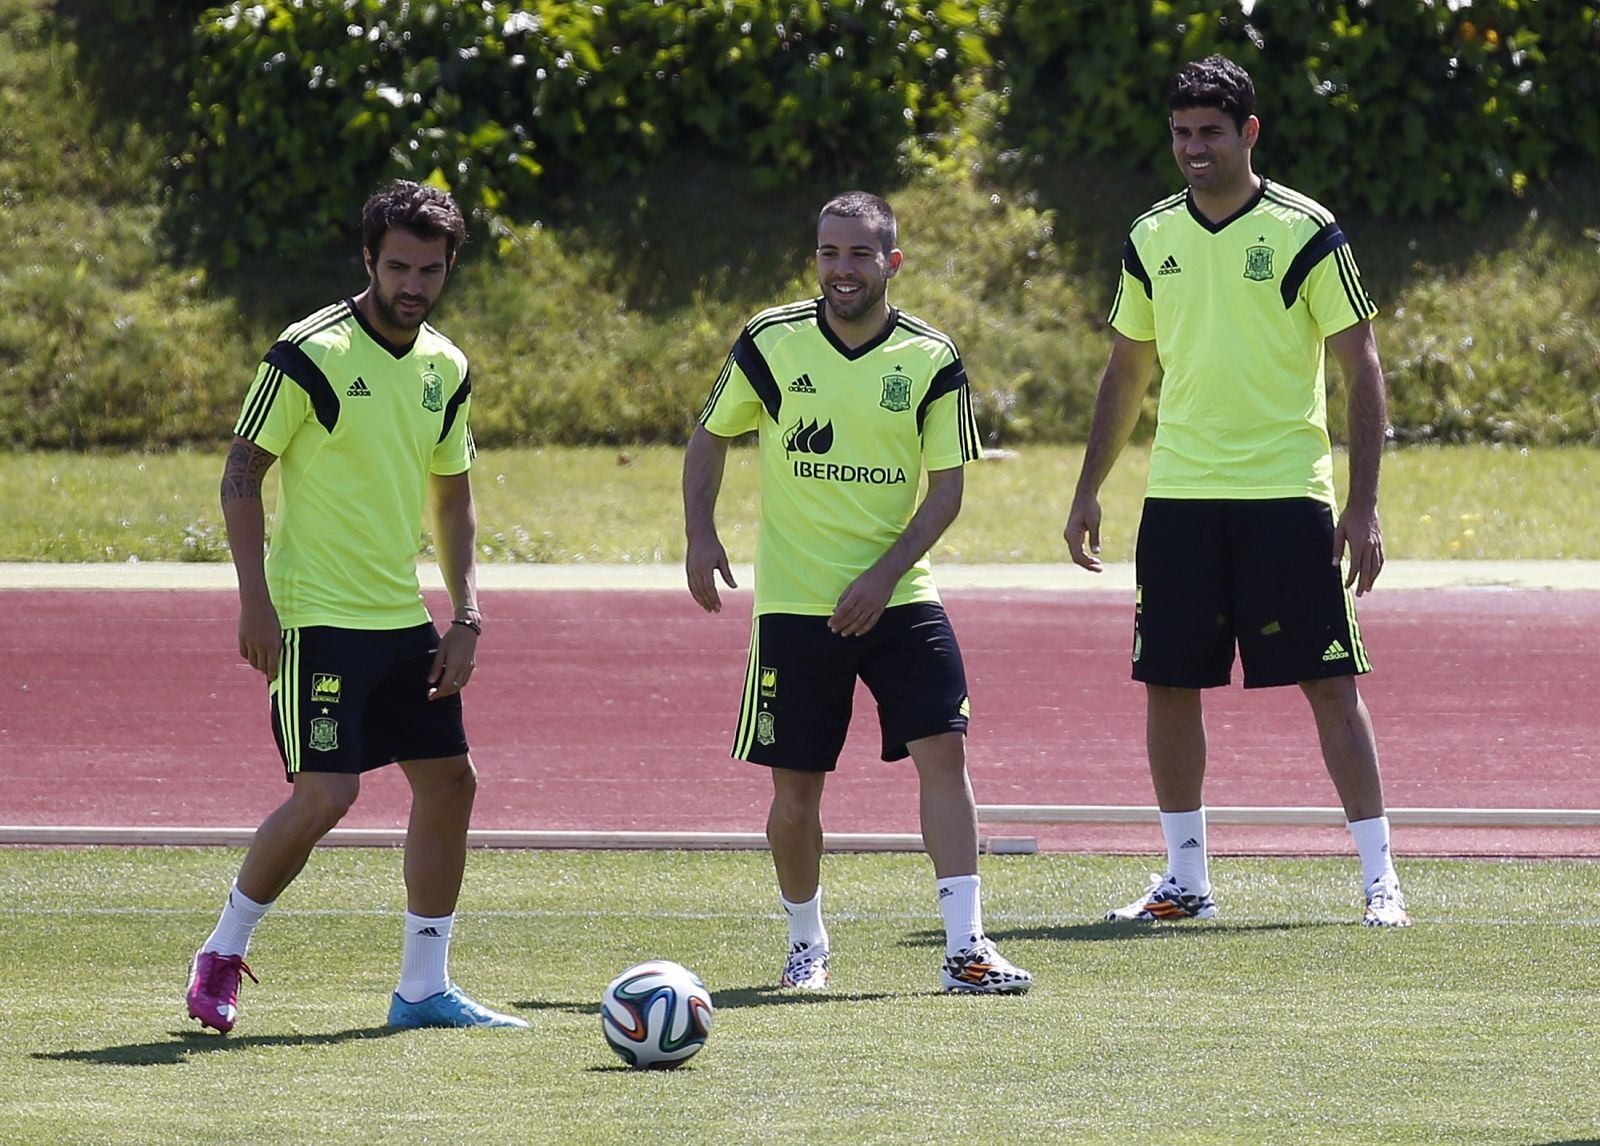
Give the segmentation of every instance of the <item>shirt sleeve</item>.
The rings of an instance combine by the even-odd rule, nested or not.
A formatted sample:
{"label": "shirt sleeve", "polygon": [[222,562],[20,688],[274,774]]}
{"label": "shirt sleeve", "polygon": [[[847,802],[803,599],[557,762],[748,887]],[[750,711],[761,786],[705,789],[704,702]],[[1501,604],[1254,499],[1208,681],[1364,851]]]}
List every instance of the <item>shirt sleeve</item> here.
{"label": "shirt sleeve", "polygon": [[276,456],[281,456],[294,436],[315,415],[308,391],[285,371],[280,360],[270,352],[260,365],[246,396],[238,419],[234,427],[234,433]]}
{"label": "shirt sleeve", "polygon": [[1303,290],[1311,315],[1323,337],[1328,337],[1374,316],[1379,309],[1366,291],[1350,246],[1340,232],[1327,251],[1306,274]]}
{"label": "shirt sleeve", "polygon": [[442,476],[455,475],[469,470],[476,453],[470,427],[469,417],[473,382],[468,365],[463,357],[458,363],[461,374],[461,383],[446,403],[440,435],[430,462],[430,472]]}
{"label": "shirt sleeve", "polygon": [[1148,342],[1156,338],[1152,288],[1149,276],[1131,236],[1125,242],[1117,289],[1108,319],[1109,324],[1122,335],[1134,341]]}
{"label": "shirt sleeve", "polygon": [[698,420],[707,431],[720,437],[735,437],[758,428],[763,403],[754,386],[739,362],[740,346],[736,345],[724,364]]}
{"label": "shirt sleeve", "polygon": [[981,443],[967,375],[958,356],[937,372],[919,412],[922,437],[922,454],[925,467],[930,471],[955,468],[981,457]]}

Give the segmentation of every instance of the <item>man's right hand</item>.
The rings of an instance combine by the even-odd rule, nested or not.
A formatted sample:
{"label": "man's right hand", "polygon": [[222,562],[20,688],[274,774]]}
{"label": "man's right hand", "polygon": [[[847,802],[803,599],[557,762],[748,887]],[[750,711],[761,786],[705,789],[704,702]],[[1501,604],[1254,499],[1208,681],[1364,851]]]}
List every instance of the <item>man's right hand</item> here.
{"label": "man's right hand", "polygon": [[[1104,570],[1098,557],[1100,546],[1101,506],[1096,496],[1080,496],[1075,499],[1062,535],[1068,545],[1074,563],[1092,572],[1098,573]],[[1085,543],[1086,537],[1088,545],[1086,550]]]}
{"label": "man's right hand", "polygon": [[721,601],[715,578],[719,572],[728,588],[737,588],[725,550],[715,535],[703,540],[691,539],[688,543],[685,564],[688,588],[695,601],[707,612],[716,613],[721,612]]}
{"label": "man's right hand", "polygon": [[240,655],[256,670],[264,674],[269,682],[277,680],[281,655],[282,631],[278,615],[269,597],[264,594],[253,594],[242,598],[238,631]]}

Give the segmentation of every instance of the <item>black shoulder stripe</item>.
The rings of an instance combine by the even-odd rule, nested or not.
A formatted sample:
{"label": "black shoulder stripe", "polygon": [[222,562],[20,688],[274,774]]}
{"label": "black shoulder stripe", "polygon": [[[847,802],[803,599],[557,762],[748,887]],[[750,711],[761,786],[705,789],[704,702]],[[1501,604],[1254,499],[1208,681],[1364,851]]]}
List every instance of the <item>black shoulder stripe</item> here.
{"label": "black shoulder stripe", "polygon": [[297,344],[280,340],[270,348],[264,360],[284,373],[306,392],[311,401],[318,420],[327,432],[333,432],[339,417],[339,398],[324,373]]}
{"label": "black shoulder stripe", "polygon": [[817,304],[813,299],[765,312],[753,319],[745,331],[752,337],[774,326],[803,320],[814,316],[817,310]]}
{"label": "black shoulder stripe", "polygon": [[1145,212],[1136,218],[1130,228],[1135,227],[1140,223],[1156,215],[1172,209],[1184,201],[1187,196],[1187,192],[1179,192],[1158,202]]}
{"label": "black shoulder stripe", "polygon": [[752,336],[747,332],[740,335],[733,348],[733,356],[772,419],[777,422],[781,407],[781,392],[771,369]]}
{"label": "black shoulder stripe", "polygon": [[287,340],[299,344],[328,329],[350,321],[353,313],[345,303],[341,302],[305,319],[289,331]]}
{"label": "black shoulder stripe", "polygon": [[471,393],[470,371],[447,403],[444,412],[442,428],[436,442],[441,442],[448,436],[459,411]]}
{"label": "black shoulder stripe", "polygon": [[697,421],[703,425],[711,415],[726,386],[731,374],[734,363],[734,355],[730,352],[713,386],[710,394],[699,415]]}
{"label": "black shoulder stripe", "polygon": [[913,315],[909,315],[901,311],[896,311],[897,323],[913,333],[935,340],[948,347],[954,356],[959,357],[959,353],[953,339],[948,335]]}
{"label": "black shoulder stripe", "polygon": [[252,398],[236,423],[234,430],[236,435],[254,442],[277,396],[283,377],[282,371],[270,366],[264,371]]}
{"label": "black shoulder stripe", "polygon": [[916,421],[918,432],[922,432],[927,410],[934,401],[947,394],[964,389],[968,383],[963,364],[959,359],[947,364],[936,373],[917,408]]}
{"label": "black shoulder stripe", "polygon": [[1347,246],[1339,249],[1335,254],[1337,266],[1350,303],[1355,314],[1361,319],[1369,318],[1376,313],[1377,308],[1375,303],[1366,292],[1353,257]]}
{"label": "black shoulder stripe", "polygon": [[1319,208],[1314,202],[1278,186],[1274,184],[1268,186],[1265,191],[1265,198],[1269,201],[1296,211],[1322,225],[1334,224],[1334,217],[1325,209]]}
{"label": "black shoulder stripe", "polygon": [[1339,247],[1345,245],[1347,241],[1338,224],[1330,222],[1321,228],[1295,255],[1280,285],[1281,296],[1286,310],[1293,305],[1307,276],[1320,262]]}
{"label": "black shoulder stripe", "polygon": [[1123,264],[1128,273],[1142,283],[1147,298],[1153,298],[1153,291],[1150,277],[1139,256],[1131,237],[1124,241]]}
{"label": "black shoulder stripe", "polygon": [[315,312],[288,328],[283,337],[289,341],[299,341],[318,330],[326,328],[330,321],[340,321],[349,314],[345,301],[341,300]]}
{"label": "black shoulder stripe", "polygon": [[971,388],[968,384],[962,386],[959,392],[959,406],[958,417],[963,461],[975,461],[981,459],[982,451],[979,430],[971,394]]}

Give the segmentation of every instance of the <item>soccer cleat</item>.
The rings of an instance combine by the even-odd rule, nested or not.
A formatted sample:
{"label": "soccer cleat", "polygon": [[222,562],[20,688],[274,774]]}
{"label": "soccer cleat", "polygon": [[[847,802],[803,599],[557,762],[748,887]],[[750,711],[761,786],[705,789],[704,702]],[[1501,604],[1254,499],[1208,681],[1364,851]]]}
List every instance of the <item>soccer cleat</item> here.
{"label": "soccer cleat", "polygon": [[1019,994],[1027,992],[1034,982],[1031,973],[1016,966],[1000,955],[993,941],[988,936],[979,936],[972,947],[946,957],[941,972],[942,987],[946,992],[984,994]]}
{"label": "soccer cleat", "polygon": [[1391,874],[1380,877],[1372,882],[1366,890],[1366,903],[1362,923],[1369,927],[1408,927],[1411,923],[1397,877]]}
{"label": "soccer cleat", "polygon": [[827,988],[830,976],[829,965],[830,950],[825,944],[796,943],[789,952],[780,982],[780,987],[811,991],[821,991]]}
{"label": "soccer cleat", "polygon": [[393,994],[387,1020],[388,1027],[403,1029],[432,1028],[502,1027],[529,1028],[528,1020],[490,1010],[468,997],[459,987],[452,983],[443,991],[416,1002],[409,1002]]}
{"label": "soccer cleat", "polygon": [[242,975],[247,975],[255,982],[260,983],[241,956],[200,951],[192,958],[186,998],[189,1017],[199,1020],[203,1027],[210,1027],[225,1034],[235,1026],[238,1014],[238,995]]}
{"label": "soccer cleat", "polygon": [[1217,917],[1217,909],[1210,892],[1195,894],[1177,883],[1170,875],[1159,878],[1151,874],[1152,882],[1141,897],[1124,907],[1108,911],[1103,918],[1107,921],[1147,921],[1197,919],[1211,919]]}

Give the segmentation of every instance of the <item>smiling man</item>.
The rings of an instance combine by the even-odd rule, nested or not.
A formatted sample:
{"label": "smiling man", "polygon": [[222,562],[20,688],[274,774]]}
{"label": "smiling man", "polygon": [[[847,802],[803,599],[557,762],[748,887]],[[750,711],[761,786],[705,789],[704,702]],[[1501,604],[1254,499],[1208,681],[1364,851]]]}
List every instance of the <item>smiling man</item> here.
{"label": "smiling man", "polygon": [[[1387,421],[1384,384],[1370,320],[1375,313],[1340,225],[1317,201],[1254,174],[1251,156],[1261,132],[1252,80],[1242,67],[1217,55],[1183,67],[1167,89],[1172,152],[1188,189],[1159,202],[1133,222],[1110,320],[1115,333],[1065,534],[1074,562],[1098,573],[1101,521],[1098,491],[1136,423],[1158,359],[1164,370],[1146,499],[1137,539],[1133,677],[1146,685],[1148,754],[1168,853],[1167,872],[1132,903],[1107,913],[1110,920],[1211,918],[1217,914],[1209,874],[1202,789],[1207,756],[1201,690],[1228,684],[1237,647],[1247,688],[1298,685],[1311,705],[1325,765],[1341,798],[1364,871],[1365,925],[1395,927],[1410,923],[1392,862],[1373,727],[1354,678],[1370,669],[1351,597],[1370,591],[1384,563],[1377,508],[1379,464]],[[1342,514],[1335,501],[1324,377],[1327,350],[1340,362],[1349,392],[1349,496]]]}
{"label": "smiling man", "polygon": [[[258,923],[357,798],[363,773],[398,762],[413,793],[403,866],[407,897],[400,976],[387,1013],[390,1027],[527,1027],[527,1021],[479,1006],[449,980],[447,961],[477,779],[464,731],[460,693],[471,680],[482,622],[475,587],[475,513],[471,486],[470,381],[466,355],[427,322],[467,234],[463,214],[450,196],[430,186],[396,180],[367,199],[362,222],[367,288],[288,327],[267,352],[244,401],[223,475],[221,501],[240,590],[239,653],[266,680],[273,732],[292,794],[259,826],[212,933],[194,956],[187,993],[188,1014],[224,1034],[235,1026],[245,955]],[[431,500],[440,569],[453,605],[453,620],[439,633],[421,599],[415,563],[426,504]],[[281,457],[281,489],[271,547],[264,561],[263,479]]]}
{"label": "smiling man", "polygon": [[[686,574],[691,595],[709,613],[722,609],[715,578],[735,584],[713,517],[730,439],[756,431],[762,471],[762,509],[755,578],[755,615],[733,757],[769,767],[774,788],[767,831],[790,935],[781,987],[825,989],[830,975],[830,942],[820,910],[821,792],[845,741],[858,677],[877,700],[884,761],[911,758],[919,776],[922,834],[932,862],[947,936],[940,983],[952,993],[1022,993],[1033,978],[1003,958],[983,929],[979,899],[976,811],[963,755],[969,708],[961,653],[937,592],[925,554],[960,511],[964,464],[981,455],[965,370],[951,339],[888,303],[888,284],[902,266],[893,211],[879,196],[849,191],[824,205],[817,224],[816,272],[822,297],[765,310],[745,326],[713,388],[685,456]],[[919,477],[927,470],[927,495],[918,503]]]}

